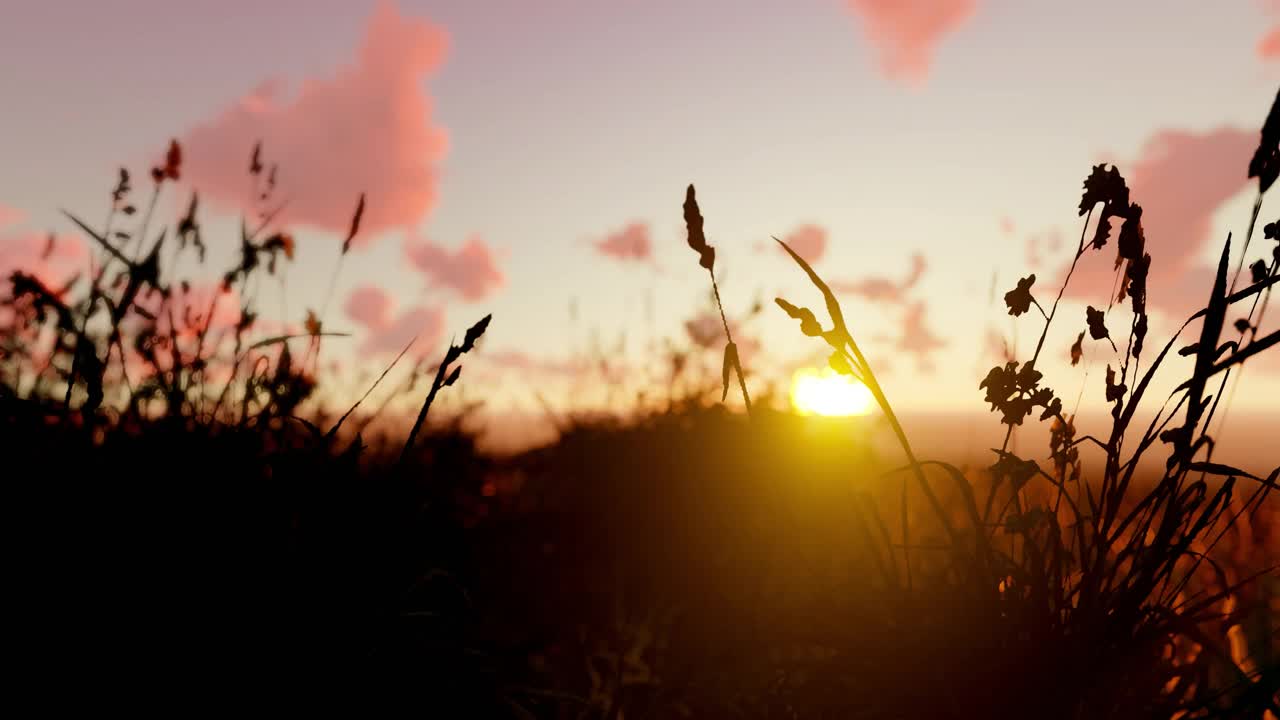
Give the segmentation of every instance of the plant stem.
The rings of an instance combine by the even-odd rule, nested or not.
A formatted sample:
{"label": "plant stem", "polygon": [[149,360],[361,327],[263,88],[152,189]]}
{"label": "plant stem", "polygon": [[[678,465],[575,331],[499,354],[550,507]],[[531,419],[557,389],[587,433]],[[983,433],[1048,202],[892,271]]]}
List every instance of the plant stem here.
{"label": "plant stem", "polygon": [[[730,344],[734,343],[723,307],[714,272],[709,269],[715,299],[727,340]],[[746,412],[750,419],[752,412],[750,397],[746,385],[740,361],[735,352],[734,361],[734,367],[738,380],[740,389],[743,396]]]}

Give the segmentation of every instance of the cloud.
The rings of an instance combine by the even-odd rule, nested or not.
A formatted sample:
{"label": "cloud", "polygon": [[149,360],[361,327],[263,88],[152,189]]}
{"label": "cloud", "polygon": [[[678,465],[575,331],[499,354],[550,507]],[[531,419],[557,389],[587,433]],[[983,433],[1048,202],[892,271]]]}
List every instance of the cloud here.
{"label": "cloud", "polygon": [[539,358],[518,350],[500,350],[484,353],[480,356],[484,361],[500,369],[547,375],[572,377],[584,374],[590,370],[588,363],[581,359],[563,359]]}
{"label": "cloud", "polygon": [[426,22],[402,16],[391,1],[377,4],[355,61],[328,77],[306,79],[292,98],[284,97],[279,82],[268,81],[211,120],[194,128],[183,138],[187,177],[200,191],[226,207],[244,208],[250,188],[249,157],[255,142],[262,140],[264,161],[280,165],[278,197],[289,201],[280,221],[345,234],[359,194],[366,191],[368,202],[356,244],[368,243],[381,231],[418,225],[437,201],[437,165],[447,150],[446,134],[433,123],[433,108],[422,82],[441,66],[447,43],[445,31]]}
{"label": "cloud", "polygon": [[1260,40],[1257,46],[1257,52],[1260,59],[1267,60],[1275,60],[1280,59],[1280,25],[1273,28],[1265,35]]}
{"label": "cloud", "polygon": [[25,220],[25,213],[19,209],[0,204],[0,231],[9,226],[20,224]]}
{"label": "cloud", "polygon": [[1062,231],[1056,227],[1048,230],[1030,234],[1025,239],[1024,246],[1026,267],[1033,270],[1038,270],[1044,260],[1044,253],[1051,255],[1058,252],[1063,247]]}
{"label": "cloud", "polygon": [[[220,283],[182,284],[175,283],[170,288],[170,300],[167,305],[159,292],[144,292],[137,297],[136,304],[156,319],[157,330],[162,335],[168,335],[171,329],[168,310],[173,312],[172,329],[177,336],[186,339],[192,338],[202,331],[214,331],[234,328],[241,320],[241,301],[239,292],[236,288],[224,289]],[[143,322],[143,318],[134,318],[140,326]]]}
{"label": "cloud", "polygon": [[946,346],[946,342],[935,335],[926,325],[926,305],[922,302],[916,302],[906,308],[898,337],[895,341],[895,347],[898,351],[915,356],[920,371],[933,371],[932,355],[935,351]]}
{"label": "cloud", "polygon": [[349,319],[364,327],[372,329],[383,329],[389,326],[393,319],[394,302],[390,295],[379,288],[368,286],[363,286],[354,290],[348,297],[344,305],[344,311]]}
{"label": "cloud", "polygon": [[911,265],[907,275],[902,281],[895,281],[883,276],[868,276],[861,279],[851,281],[835,280],[828,283],[832,290],[838,293],[854,295],[871,302],[893,304],[905,302],[906,294],[915,287],[927,268],[927,262],[921,253],[914,253],[910,259]]}
{"label": "cloud", "polygon": [[496,255],[478,235],[472,235],[459,250],[453,251],[424,238],[416,239],[412,236],[406,236],[404,244],[404,255],[416,269],[425,275],[430,286],[448,288],[466,300],[474,302],[484,299],[505,285],[506,277],[498,265]]}
{"label": "cloud", "polygon": [[[805,224],[798,227],[782,238],[794,251],[811,264],[820,261],[825,254],[828,238],[828,232],[823,228],[813,224]],[[786,253],[782,248],[778,247],[778,251]]]}
{"label": "cloud", "polygon": [[[728,341],[724,329],[724,323],[718,311],[713,309],[705,309],[700,311],[684,323],[686,334],[693,345],[704,350],[722,350]],[[728,318],[729,330],[738,348],[739,356],[745,361],[763,348],[756,338],[749,336],[741,323],[733,318]]]}
{"label": "cloud", "polygon": [[938,46],[945,36],[954,31],[970,18],[976,9],[977,0],[847,0],[848,8],[861,19],[864,36],[878,49],[880,69],[889,79],[920,85],[927,78]]}
{"label": "cloud", "polygon": [[[7,294],[9,278],[14,271],[21,270],[34,276],[50,288],[57,288],[63,285],[78,273],[87,272],[88,250],[83,240],[74,235],[52,235],[23,230],[5,231],[5,224],[0,223],[0,290]],[[21,215],[15,212],[10,216],[20,220]]]}
{"label": "cloud", "polygon": [[631,222],[622,229],[608,235],[602,239],[592,244],[602,255],[621,261],[651,262],[652,258],[652,242],[648,224],[641,222]]}
{"label": "cloud", "polygon": [[[1150,135],[1129,168],[1119,166],[1131,189],[1131,199],[1143,207],[1142,220],[1147,250],[1153,257],[1148,282],[1148,302],[1151,307],[1179,316],[1199,305],[1208,294],[1212,281],[1212,269],[1204,259],[1226,239],[1211,235],[1212,216],[1223,204],[1249,186],[1246,169],[1257,142],[1257,131],[1222,128],[1205,132],[1162,130]],[[1117,221],[1107,246],[1082,258],[1065,296],[1105,304],[1117,281],[1114,263],[1119,225]],[[1059,284],[1066,271],[1065,265],[1059,274]]]}
{"label": "cloud", "polygon": [[426,357],[439,346],[445,334],[445,314],[443,308],[418,305],[405,310],[398,315],[394,315],[394,300],[385,290],[371,286],[363,286],[353,291],[344,304],[344,310],[348,318],[363,327],[366,333],[364,342],[359,346],[359,352],[364,355],[397,354],[412,340],[417,339],[408,353],[415,358]]}

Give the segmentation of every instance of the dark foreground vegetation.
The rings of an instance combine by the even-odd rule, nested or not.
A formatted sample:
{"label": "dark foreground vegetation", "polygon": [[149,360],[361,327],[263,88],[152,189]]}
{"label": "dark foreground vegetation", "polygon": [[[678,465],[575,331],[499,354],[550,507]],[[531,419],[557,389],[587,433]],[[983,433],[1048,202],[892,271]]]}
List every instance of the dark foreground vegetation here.
{"label": "dark foreground vegetation", "polygon": [[[1249,175],[1258,179],[1258,202],[1243,238],[1228,240],[1202,307],[1174,338],[1147,337],[1146,276],[1161,240],[1143,236],[1141,208],[1115,167],[1095,167],[1084,184],[1078,253],[1115,253],[1118,295],[1068,321],[1030,275],[1004,296],[1010,312],[1040,334],[1033,354],[993,368],[975,384],[1008,433],[982,469],[919,458],[825,283],[799,256],[791,255],[824,299],[824,314],[778,299],[805,335],[830,347],[830,364],[870,388],[901,449],[875,463],[867,446],[752,402],[733,338],[727,338],[722,389],[743,394],[746,417],[695,398],[629,421],[570,422],[556,443],[512,457],[486,457],[457,426],[430,422],[433,400],[459,381],[461,363],[488,329],[488,317],[472,326],[416,388],[417,417],[377,442],[361,433],[370,409],[318,410],[316,366],[329,335],[313,315],[298,334],[262,332],[248,303],[228,325],[213,322],[215,298],[242,290],[293,256],[293,238],[272,228],[272,176],[255,148],[249,174],[264,208],[242,224],[239,262],[204,296],[172,271],[183,257],[204,261],[197,197],[170,231],[151,229],[155,198],[182,173],[178,146],[152,171],[145,209],[134,207],[130,176],[122,172],[103,228],[70,217],[95,245],[92,267],[64,287],[20,270],[3,287],[0,405],[7,524],[12,530],[11,619],[17,680],[56,699],[155,698],[177,691],[179,708],[264,689],[310,699],[350,685],[404,688],[425,713],[448,717],[1133,718],[1277,716],[1279,676],[1276,483],[1280,468],[1234,468],[1215,461],[1209,430],[1229,376],[1280,339],[1259,329],[1280,265],[1280,223],[1267,223],[1254,239],[1262,196],[1280,175],[1280,109],[1271,109]],[[1080,326],[1073,355],[1088,341],[1115,349],[1104,383],[1086,386],[1112,407],[1110,427],[1081,428],[1037,365],[1054,322]],[[692,186],[683,203],[689,242],[715,284],[714,256]],[[1025,422],[1051,425],[1047,463],[1013,454],[1008,438]],[[1167,400],[1146,394],[1169,354],[1194,357],[1194,370]],[[1139,473],[1139,459],[1153,452],[1165,458],[1162,473]],[[346,246],[359,231],[360,197]]]}

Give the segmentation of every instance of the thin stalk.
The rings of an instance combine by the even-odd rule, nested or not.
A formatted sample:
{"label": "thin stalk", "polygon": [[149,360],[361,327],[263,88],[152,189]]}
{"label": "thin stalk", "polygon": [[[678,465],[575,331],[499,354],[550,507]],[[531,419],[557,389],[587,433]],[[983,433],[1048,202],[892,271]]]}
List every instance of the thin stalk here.
{"label": "thin stalk", "polygon": [[[716,279],[713,271],[708,269],[712,284],[715,299],[727,340],[730,344],[734,343],[723,307]],[[750,419],[752,412],[750,397],[746,386],[740,361],[735,352],[734,359],[734,369],[738,379],[740,389],[743,396],[746,412]]]}

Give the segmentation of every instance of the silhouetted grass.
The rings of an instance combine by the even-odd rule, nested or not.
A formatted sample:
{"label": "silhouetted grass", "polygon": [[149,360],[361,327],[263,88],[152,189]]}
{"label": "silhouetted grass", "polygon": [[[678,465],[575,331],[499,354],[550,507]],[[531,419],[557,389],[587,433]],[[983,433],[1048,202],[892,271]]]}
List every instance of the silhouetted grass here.
{"label": "silhouetted grass", "polygon": [[[445,352],[427,389],[421,363],[403,389],[419,408],[415,419],[370,432],[384,408],[361,405],[386,372],[352,406],[331,413],[315,401],[319,352],[328,301],[296,331],[286,326],[255,333],[256,313],[248,299],[229,326],[212,321],[218,298],[242,297],[293,259],[293,237],[275,225],[274,178],[257,146],[248,165],[256,208],[241,223],[238,260],[200,302],[175,270],[189,254],[202,266],[205,249],[194,194],[174,233],[150,229],[158,198],[181,174],[181,148],[172,144],[140,214],[123,170],[101,230],[68,213],[97,249],[90,272],[59,289],[24,271],[9,278],[0,372],[0,431],[8,461],[7,504],[18,547],[16,637],[27,678],[57,693],[97,684],[132,697],[193,684],[235,695],[258,689],[325,694],[338,683],[408,687],[427,713],[463,717],[1022,717],[1087,718],[1258,717],[1277,711],[1277,517],[1272,491],[1280,469],[1247,471],[1215,461],[1209,426],[1227,374],[1280,341],[1257,330],[1280,254],[1233,290],[1227,241],[1205,305],[1155,353],[1147,338],[1146,276],[1159,253],[1118,170],[1098,165],[1085,182],[1077,260],[1114,242],[1120,293],[1078,319],[1072,366],[1090,341],[1113,351],[1104,386],[1087,388],[1110,404],[1110,428],[1082,429],[1037,367],[1066,288],[1042,306],[1032,274],[1004,295],[1010,314],[1043,324],[1032,356],[993,367],[978,387],[1007,430],[988,467],[973,468],[921,457],[825,282],[802,258],[786,249],[823,297],[829,328],[810,309],[778,299],[805,335],[825,342],[831,366],[870,388],[882,418],[830,423],[774,410],[758,393],[754,405],[713,270],[715,256],[691,185],[682,206],[690,243],[711,278],[726,342],[719,381],[722,403],[735,373],[748,414],[734,415],[698,389],[631,418],[561,419],[556,443],[508,456],[483,455],[457,424],[427,423],[428,413],[490,324],[486,316]],[[1132,424],[1174,348],[1196,364],[1146,428]],[[1012,430],[1033,416],[1050,425],[1049,467],[1011,451]],[[1254,173],[1264,193],[1274,179],[1277,133],[1265,128]],[[885,422],[898,446],[888,455],[869,441],[874,423]],[[1161,473],[1145,477],[1139,461],[1152,452],[1167,457]],[[359,196],[342,256],[357,233],[367,199]],[[1230,318],[1248,306],[1236,338],[1223,340]],[[671,356],[672,389],[688,358]],[[205,694],[187,694],[180,705],[203,706]]]}

